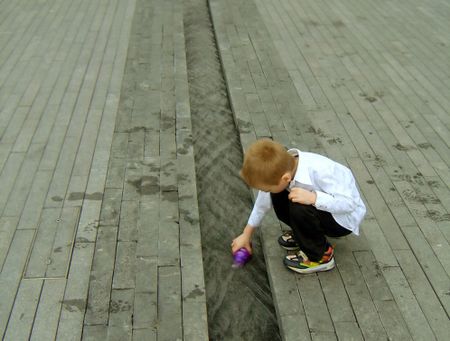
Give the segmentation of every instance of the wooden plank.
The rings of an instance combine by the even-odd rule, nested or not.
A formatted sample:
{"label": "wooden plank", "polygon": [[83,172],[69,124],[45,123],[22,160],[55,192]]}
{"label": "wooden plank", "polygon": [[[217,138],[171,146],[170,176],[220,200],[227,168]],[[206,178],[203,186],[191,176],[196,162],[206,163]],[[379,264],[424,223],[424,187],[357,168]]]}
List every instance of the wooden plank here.
{"label": "wooden plank", "polygon": [[180,268],[175,266],[164,266],[158,268],[158,316],[159,320],[158,339],[171,340],[182,339],[182,321],[180,313],[182,305],[181,298],[181,279]]}
{"label": "wooden plank", "polygon": [[8,326],[4,338],[6,340],[23,340],[29,338],[33,324],[42,288],[43,282],[42,280],[35,280],[31,281],[21,281],[14,304],[13,308],[9,317]]}
{"label": "wooden plank", "polygon": [[41,294],[39,300],[31,334],[29,339],[34,341],[44,340],[53,340],[56,336],[58,324],[66,283],[66,279],[59,279],[55,280],[44,280]]}
{"label": "wooden plank", "polygon": [[128,161],[126,166],[125,181],[123,189],[123,200],[139,200],[141,190],[142,176],[143,169],[139,162],[133,161]]}
{"label": "wooden plank", "polygon": [[37,229],[39,225],[40,218],[43,208],[47,192],[49,188],[52,175],[52,171],[44,171],[38,170],[34,178],[32,186],[24,207],[21,213],[19,222],[18,229]]}
{"label": "wooden plank", "polygon": [[[399,226],[407,226],[415,223],[415,221],[407,206],[404,202],[401,196],[396,189],[392,181],[382,166],[376,161],[363,161],[373,180],[368,180],[370,183],[378,188],[391,213]],[[403,247],[404,245],[399,245],[399,247]]]}
{"label": "wooden plank", "polygon": [[180,235],[178,219],[178,192],[172,191],[168,192],[162,192],[161,194],[159,230],[158,234],[159,238],[158,249],[158,265],[178,265],[180,256],[179,254],[180,250],[179,245],[179,233]]}
{"label": "wooden plank", "polygon": [[423,235],[421,231],[416,224],[402,229],[411,246],[411,250],[414,254],[416,258],[420,260],[421,269],[426,275],[441,303],[441,304],[447,313],[450,309],[450,299],[448,294],[448,287],[449,277],[430,246]]}
{"label": "wooden plank", "polygon": [[34,236],[34,231],[30,230],[21,230],[16,232],[11,243],[10,249],[3,265],[3,268],[0,274],[0,334],[3,338],[6,328],[10,313],[12,309],[17,291],[19,287],[30,247]]}
{"label": "wooden plank", "polygon": [[1,217],[0,220],[0,269],[3,269],[3,264],[5,260],[15,233],[18,222],[18,217]]}
{"label": "wooden plank", "polygon": [[149,257],[157,256],[158,252],[158,236],[159,224],[157,223],[159,220],[159,193],[150,197],[154,200],[147,200],[139,203],[139,215],[137,225],[137,243],[136,256]]}
{"label": "wooden plank", "polygon": [[383,326],[371,296],[363,279],[363,275],[351,251],[346,248],[339,248],[339,258],[337,258],[337,265],[353,308],[355,316],[364,338],[387,338],[386,332]]}
{"label": "wooden plank", "polygon": [[90,271],[94,252],[94,243],[76,243],[74,249],[69,273],[60,315],[56,339],[67,340],[80,340],[83,327],[83,323],[87,301]]}
{"label": "wooden plank", "polygon": [[280,333],[285,341],[310,341],[311,339],[306,318],[306,316],[302,314],[291,314],[293,315],[287,314],[289,315],[284,315],[279,317]]}
{"label": "wooden plank", "polygon": [[351,340],[353,341],[364,340],[363,336],[359,327],[357,323],[355,322],[337,322],[333,325],[335,325],[336,334],[339,340]]}
{"label": "wooden plank", "polygon": [[130,289],[126,290],[113,290],[111,294],[111,299],[110,314],[107,332],[107,340],[130,340],[132,335],[132,322],[133,302],[133,298],[134,290]]}
{"label": "wooden plank", "polygon": [[84,321],[85,325],[107,324],[109,314],[110,298],[111,294],[110,290],[105,290],[105,288],[110,288],[112,284],[116,252],[117,238],[117,226],[102,226],[99,227],[90,277],[88,300],[88,304]]}
{"label": "wooden plank", "polygon": [[127,289],[135,287],[135,282],[136,264],[135,260],[136,246],[136,242],[124,242],[118,241],[117,245],[117,249],[116,260],[114,268],[114,274],[112,288],[115,289]]}
{"label": "wooden plank", "polygon": [[49,278],[66,278],[75,241],[75,233],[78,226],[80,208],[63,208],[58,223],[57,229],[51,251],[47,263],[48,265],[46,271],[45,276]]}
{"label": "wooden plank", "polygon": [[122,201],[120,210],[119,231],[118,240],[123,242],[124,241],[137,241],[138,235],[137,227],[139,212],[139,201],[129,200],[131,201]]}
{"label": "wooden plank", "polygon": [[36,234],[30,254],[24,275],[25,278],[44,278],[49,262],[49,258],[52,252],[52,247],[60,218],[61,210],[58,208],[49,208],[43,210],[39,226],[36,232]]}
{"label": "wooden plank", "polygon": [[[109,163],[108,172],[106,180],[105,188],[109,188],[122,189],[124,181],[125,175],[125,163],[123,159],[117,157],[112,150],[112,156]],[[116,134],[113,135],[116,136]]]}
{"label": "wooden plank", "polygon": [[83,329],[82,341],[90,341],[103,340],[107,339],[107,326],[105,325],[97,325],[87,326],[85,325]]}
{"label": "wooden plank", "polygon": [[396,181],[394,183],[415,219],[420,230],[435,254],[441,264],[442,264],[447,276],[450,276],[450,256],[447,251],[450,246],[446,239],[432,218],[432,211],[428,210],[427,206],[433,204],[440,204],[433,195],[429,195],[415,188],[409,183],[405,181]]}
{"label": "wooden plank", "polygon": [[330,271],[328,272],[320,273],[318,276],[328,310],[334,325],[339,322],[352,322],[356,321],[350,301],[345,289],[343,281],[341,278],[339,271]]}
{"label": "wooden plank", "polygon": [[133,332],[132,340],[135,341],[156,341],[157,339],[157,332],[153,329],[134,329]]}
{"label": "wooden plank", "polygon": [[429,282],[428,278],[424,272],[420,270],[420,265],[412,251],[408,250],[394,251],[404,274],[429,324],[438,340],[444,340],[448,334],[448,319],[440,301]]}
{"label": "wooden plank", "polygon": [[[404,249],[408,247],[405,239],[397,223],[391,213],[388,206],[384,200],[378,189],[374,186],[375,180],[371,178],[363,162],[357,159],[348,159],[349,165],[358,180],[358,183],[370,207],[370,209],[373,213],[384,235],[387,242],[392,249]],[[379,254],[381,253],[377,252],[375,253]],[[395,266],[397,264],[391,264]],[[373,246],[376,247],[375,243]]]}
{"label": "wooden plank", "polygon": [[373,301],[377,308],[378,313],[389,338],[397,340],[410,340],[412,336],[409,332],[405,322],[395,300],[394,299],[386,282],[383,277],[382,272],[379,265],[370,251],[362,251],[358,252],[355,252],[355,258],[360,266],[366,283],[372,297]]}
{"label": "wooden plank", "polygon": [[11,153],[8,158],[4,166],[0,175],[0,181],[4,182],[4,187],[0,195],[0,208],[2,211],[8,201],[9,196],[14,186],[15,180],[17,177],[22,164],[25,158],[25,153]]}
{"label": "wooden plank", "polygon": [[398,267],[389,267],[382,270],[384,276],[388,284],[393,296],[412,335],[419,338],[428,339],[433,339],[434,335],[428,322],[418,304],[414,294],[409,285],[400,268]]}
{"label": "wooden plank", "polygon": [[334,330],[331,319],[324,296],[319,294],[312,296],[306,293],[314,292],[318,293],[321,292],[317,290],[320,286],[319,277],[315,274],[307,276],[297,277],[297,285],[304,307],[305,313],[308,323],[308,327],[316,333],[329,332],[334,332]]}
{"label": "wooden plank", "polygon": [[122,189],[106,188],[101,205],[100,218],[100,222],[99,220],[100,225],[105,226],[118,226],[119,224],[121,206],[122,194],[123,194]]}
{"label": "wooden plank", "polygon": [[144,329],[149,329],[156,331],[158,327],[158,313],[157,309],[158,291],[158,271],[157,260],[154,258],[149,258],[139,257],[137,260],[136,284],[134,300],[133,323],[133,334],[135,330]]}
{"label": "wooden plank", "polygon": [[99,218],[101,209],[102,202],[98,200],[84,200],[79,220],[76,236],[76,241],[83,242],[93,242],[96,240],[97,230],[100,224]]}

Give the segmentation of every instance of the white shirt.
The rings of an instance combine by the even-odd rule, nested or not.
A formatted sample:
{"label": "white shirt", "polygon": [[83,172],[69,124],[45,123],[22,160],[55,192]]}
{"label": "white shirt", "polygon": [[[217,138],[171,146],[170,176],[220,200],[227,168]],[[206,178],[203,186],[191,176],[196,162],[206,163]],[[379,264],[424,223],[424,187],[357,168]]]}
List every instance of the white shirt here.
{"label": "white shirt", "polygon": [[[288,187],[288,190],[298,187],[315,192],[317,196],[315,206],[317,209],[330,212],[337,223],[359,236],[359,226],[363,219],[366,212],[366,208],[361,198],[353,175],[350,169],[324,156],[318,154],[306,152],[302,152],[297,149],[291,149],[287,151],[292,155],[298,155],[299,160],[296,172],[293,179]],[[260,226],[264,216],[272,206],[271,196],[269,192],[259,191],[252,211],[248,220],[248,224],[254,227]]]}

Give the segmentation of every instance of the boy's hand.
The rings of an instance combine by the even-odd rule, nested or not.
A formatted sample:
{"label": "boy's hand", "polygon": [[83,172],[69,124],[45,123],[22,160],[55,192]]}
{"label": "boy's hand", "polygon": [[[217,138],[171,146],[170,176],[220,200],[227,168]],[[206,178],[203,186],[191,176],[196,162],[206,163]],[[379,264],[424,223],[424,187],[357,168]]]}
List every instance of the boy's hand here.
{"label": "boy's hand", "polygon": [[254,231],[254,228],[248,225],[244,228],[244,229],[243,233],[234,239],[231,244],[232,252],[233,254],[239,250],[239,249],[244,248],[251,254],[252,254],[251,238]]}
{"label": "boy's hand", "polygon": [[288,196],[289,199],[293,202],[308,205],[314,205],[316,201],[317,196],[315,192],[309,191],[302,188],[296,187],[292,188]]}

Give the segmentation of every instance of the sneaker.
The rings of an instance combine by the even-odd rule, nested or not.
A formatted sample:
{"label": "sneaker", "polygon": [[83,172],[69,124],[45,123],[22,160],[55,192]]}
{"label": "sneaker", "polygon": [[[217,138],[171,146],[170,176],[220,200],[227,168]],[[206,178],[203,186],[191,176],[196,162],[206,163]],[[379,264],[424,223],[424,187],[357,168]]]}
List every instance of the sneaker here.
{"label": "sneaker", "polygon": [[299,249],[299,246],[295,240],[293,236],[293,235],[292,231],[286,231],[278,238],[278,242],[280,246],[286,250],[295,250]]}
{"label": "sneaker", "polygon": [[300,273],[304,274],[330,270],[335,267],[334,254],[333,246],[329,245],[328,249],[324,254],[321,260],[317,262],[310,261],[304,252],[300,251],[294,255],[289,255],[284,258],[284,262],[285,266],[294,271]]}

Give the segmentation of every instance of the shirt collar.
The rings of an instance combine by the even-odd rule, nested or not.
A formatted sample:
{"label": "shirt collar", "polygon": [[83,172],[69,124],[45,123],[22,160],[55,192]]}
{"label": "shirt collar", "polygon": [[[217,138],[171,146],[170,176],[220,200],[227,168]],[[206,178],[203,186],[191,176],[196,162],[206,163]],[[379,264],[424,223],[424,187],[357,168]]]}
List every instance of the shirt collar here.
{"label": "shirt collar", "polygon": [[304,158],[302,155],[303,153],[299,150],[294,148],[288,150],[288,153],[294,156],[298,156],[298,163],[296,172],[292,181],[291,180],[290,188],[294,186],[295,186],[295,182],[301,183],[301,184],[313,186],[309,173],[308,168],[304,163]]}

